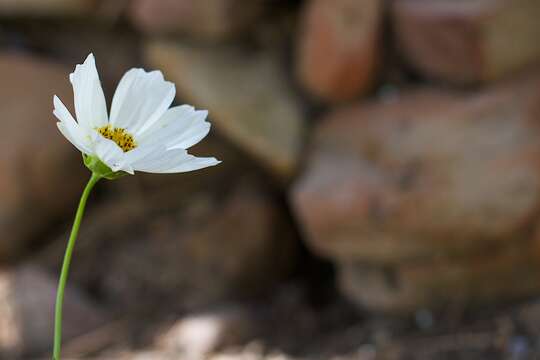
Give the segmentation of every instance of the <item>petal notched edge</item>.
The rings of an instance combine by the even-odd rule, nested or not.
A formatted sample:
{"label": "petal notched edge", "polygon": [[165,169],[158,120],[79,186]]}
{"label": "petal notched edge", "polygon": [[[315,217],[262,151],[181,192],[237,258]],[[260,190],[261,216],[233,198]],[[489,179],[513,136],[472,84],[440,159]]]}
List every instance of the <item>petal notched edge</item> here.
{"label": "petal notched edge", "polygon": [[209,111],[203,110],[196,110],[192,107],[188,105],[182,105],[171,108],[153,125],[141,136],[141,146],[159,143],[163,144],[169,149],[187,149],[200,141],[207,135],[210,130],[211,125],[206,119]]}
{"label": "petal notched edge", "polygon": [[108,122],[107,110],[106,106],[105,97],[102,89],[93,54],[91,52],[87,57],[83,63],[76,65],[74,72],[70,74],[69,78],[73,88],[75,111],[77,119],[80,125],[89,129],[101,127]]}
{"label": "petal notched edge", "polygon": [[192,171],[207,167],[216,165],[220,163],[220,161],[214,158],[210,158],[196,157],[187,153],[186,149],[171,149],[173,150],[157,151],[136,162],[133,163],[134,170],[153,173],[175,173]]}

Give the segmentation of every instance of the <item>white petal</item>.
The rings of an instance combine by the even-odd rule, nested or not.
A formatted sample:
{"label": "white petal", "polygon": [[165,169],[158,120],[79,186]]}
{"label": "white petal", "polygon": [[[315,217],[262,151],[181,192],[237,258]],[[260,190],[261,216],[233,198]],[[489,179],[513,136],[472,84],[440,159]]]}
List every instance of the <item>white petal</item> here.
{"label": "white petal", "polygon": [[105,99],[97,71],[93,54],[89,54],[83,64],[77,65],[74,72],[70,74],[70,80],[72,84],[74,93],[74,101],[76,116],[80,125],[89,129],[93,128],[97,128],[107,124],[108,120]]}
{"label": "white petal", "polygon": [[129,173],[133,173],[132,167],[126,162],[124,157],[124,153],[120,147],[113,141],[105,138],[100,135],[94,145],[95,155],[113,171],[118,171],[122,170]]}
{"label": "white petal", "polygon": [[53,114],[60,120],[57,125],[61,133],[74,145],[82,152],[86,154],[92,154],[90,139],[85,129],[81,128],[73,118],[69,111],[57,96],[55,95],[53,100],[54,106]]}
{"label": "white petal", "polygon": [[150,156],[155,153],[161,153],[159,154],[165,153],[166,149],[163,145],[158,143],[158,144],[149,145],[143,146],[138,146],[134,149],[129,151],[124,154],[125,160],[127,163],[132,164],[140,161],[144,161],[144,158]]}
{"label": "white petal", "polygon": [[92,153],[90,152],[92,151],[88,148],[68,131],[64,123],[60,122],[57,122],[57,126],[60,131],[64,137],[72,143],[77,149],[83,153],[88,154]]}
{"label": "white petal", "polygon": [[[130,159],[130,163],[135,170],[143,169],[149,169],[153,168],[157,169],[162,167],[167,166],[171,159],[172,154],[167,154],[168,152],[165,146],[158,144],[152,146],[140,147],[127,153]],[[179,157],[183,157],[187,155],[187,151],[182,149],[183,150],[177,150],[174,155]],[[139,150],[139,154],[135,154],[135,150]]]}
{"label": "white petal", "polygon": [[180,148],[187,149],[201,141],[209,132],[211,126],[209,122],[199,122],[190,128],[180,136],[176,139],[171,142],[170,148],[173,149]]}
{"label": "white petal", "polygon": [[148,144],[163,144],[168,148],[181,148],[186,149],[197,143],[207,135],[210,129],[210,123],[205,121],[208,111],[195,111],[193,107],[186,105],[171,108],[153,125],[140,135],[138,142],[140,146],[144,146]]}
{"label": "white petal", "polygon": [[161,172],[166,173],[176,173],[192,171],[197,170],[208,167],[217,165],[222,162],[213,157],[196,157],[192,155],[188,155],[189,159],[174,167]]}
{"label": "white petal", "polygon": [[138,171],[157,173],[172,173],[185,172],[199,169],[210,166],[216,165],[221,162],[213,158],[199,158],[189,154],[183,149],[171,149],[173,150],[157,151],[133,163],[133,168]]}
{"label": "white petal", "polygon": [[175,93],[175,87],[173,83],[164,80],[162,73],[158,71],[147,72],[142,69],[131,69],[122,78],[117,88],[113,98],[111,109],[110,123],[116,127],[124,128],[133,135],[138,135],[154,123],[163,115],[174,99]]}

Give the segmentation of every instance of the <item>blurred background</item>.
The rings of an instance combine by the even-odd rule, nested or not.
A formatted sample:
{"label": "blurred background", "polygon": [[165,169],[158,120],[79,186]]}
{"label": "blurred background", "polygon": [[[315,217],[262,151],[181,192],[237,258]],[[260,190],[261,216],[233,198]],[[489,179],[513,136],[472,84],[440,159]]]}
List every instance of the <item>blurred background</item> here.
{"label": "blurred background", "polygon": [[161,70],[177,87],[176,104],[188,103],[210,111],[211,135],[193,149],[193,154],[219,157],[223,164],[196,172],[173,175],[136,174],[113,182],[101,181],[92,197],[75,250],[64,312],[65,359],[166,360],[178,359],[247,360],[356,359],[365,360],[452,359],[540,359],[540,68],[540,1],[534,0],[50,0],[0,0],[0,291],[0,359],[48,359],[52,343],[53,311],[57,277],[77,202],[89,174],[78,152],[58,133],[52,113],[52,96],[57,93],[72,108],[72,91],[67,75],[93,51],[109,104],[120,76],[131,67]]}

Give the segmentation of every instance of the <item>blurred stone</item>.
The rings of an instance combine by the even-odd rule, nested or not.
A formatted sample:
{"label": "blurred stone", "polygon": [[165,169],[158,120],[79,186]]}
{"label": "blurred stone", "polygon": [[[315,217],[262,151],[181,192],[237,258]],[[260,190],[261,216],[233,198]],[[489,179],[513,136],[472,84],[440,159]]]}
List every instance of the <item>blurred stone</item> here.
{"label": "blurred stone", "polygon": [[229,306],[204,312],[191,314],[180,320],[164,333],[160,335],[157,341],[157,346],[160,350],[164,350],[168,353],[174,353],[183,355],[190,359],[201,359],[213,353],[226,347],[237,346],[254,338],[256,331],[254,315],[242,308]]}
{"label": "blurred stone", "polygon": [[93,360],[178,360],[177,355],[173,354],[165,353],[161,351],[157,350],[142,350],[140,351],[115,351],[108,353],[106,353],[100,356],[90,358]]}
{"label": "blurred stone", "polygon": [[501,246],[495,246],[479,252],[456,258],[438,257],[433,260],[405,263],[394,266],[379,267],[352,263],[344,263],[340,265],[340,285],[349,298],[361,306],[372,310],[388,312],[413,312],[424,307],[439,307],[444,305],[461,306],[482,306],[499,304],[511,300],[521,299],[538,293],[540,289],[540,243],[537,238],[533,240],[520,238]]}
{"label": "blurred stone", "polygon": [[540,265],[535,246],[523,245],[532,238],[531,229],[535,226],[540,198],[540,135],[539,118],[540,74],[533,73],[526,77],[473,96],[460,96],[431,89],[418,90],[383,101],[348,108],[332,114],[318,126],[307,170],[293,188],[292,197],[295,210],[307,236],[308,245],[320,254],[338,261],[342,288],[356,302],[377,310],[400,310],[458,301],[468,303],[514,298],[540,291],[540,282],[534,280]]}
{"label": "blurred stone", "polygon": [[87,13],[95,7],[96,0],[0,0],[0,16],[21,16],[30,17],[75,15],[79,15]]}
{"label": "blurred stone", "polygon": [[496,243],[509,241],[534,221],[540,201],[540,174],[537,169],[540,153],[540,129],[533,113],[540,89],[540,76],[532,74],[527,80],[514,82],[484,93],[459,99],[451,94],[426,90],[399,96],[394,100],[364,104],[331,114],[318,128],[311,159],[305,173],[296,184],[292,195],[297,214],[308,236],[309,244],[321,254],[338,258],[390,263],[429,257],[441,254],[461,254]]}
{"label": "blurred stone", "polygon": [[265,0],[200,0],[196,1],[188,0],[132,0],[130,8],[131,19],[138,28],[149,33],[178,33],[206,39],[219,39],[238,34],[252,27],[261,16]]}
{"label": "blurred stone", "polygon": [[304,121],[300,101],[287,82],[286,75],[275,57],[271,54],[255,54],[229,48],[192,48],[172,43],[156,42],[149,44],[146,49],[147,59],[152,66],[163,70],[176,85],[179,96],[184,98],[202,108],[209,109],[211,120],[218,130],[255,158],[280,179],[287,180],[293,175],[298,164],[304,132]]}
{"label": "blurred stone", "polygon": [[[268,354],[264,354],[261,350],[256,347],[248,345],[243,348],[230,350],[222,353],[211,354],[202,358],[198,357],[192,358],[186,358],[182,357],[182,360],[266,360],[300,360],[305,358],[298,358],[300,357],[286,355],[279,352],[272,352]],[[142,350],[144,351],[132,352],[128,351],[120,352],[115,352],[94,358],[91,360],[179,360],[178,355],[173,353],[169,353],[158,350]],[[350,359],[358,359],[356,356]]]}
{"label": "blurred stone", "polygon": [[378,64],[380,39],[382,23],[382,10],[383,4],[381,0],[339,0],[335,1],[319,0],[312,0],[307,2],[304,10],[297,53],[297,72],[300,80],[307,90],[322,99],[334,102],[353,99],[360,96],[370,89],[376,76],[376,69]]}
{"label": "blurred stone", "polygon": [[[26,265],[0,272],[0,353],[9,358],[25,354],[26,355],[49,351],[53,340],[54,314],[57,280],[47,275],[36,267]],[[63,330],[63,339],[66,341],[91,330],[104,323],[105,317],[85,296],[74,288],[67,287],[65,295]]]}
{"label": "blurred stone", "polygon": [[59,132],[52,114],[52,102],[53,94],[58,94],[67,105],[72,103],[71,87],[68,79],[69,69],[25,56],[4,54],[0,58],[0,73],[4,86],[0,87],[0,117],[3,123],[0,145],[0,221],[0,261],[12,261],[25,250],[29,243],[41,236],[64,216],[73,214],[75,206],[87,173],[82,165],[80,154]]}
{"label": "blurred stone", "polygon": [[540,27],[537,22],[540,15],[540,2],[536,0],[485,0],[463,1],[444,0],[440,1],[420,0],[400,0],[392,2],[392,9],[395,34],[399,46],[410,63],[422,73],[454,83],[473,83],[493,80],[499,78],[540,60]]}
{"label": "blurred stone", "polygon": [[[127,200],[118,199],[90,214],[81,230],[76,251],[77,261],[71,269],[70,279],[86,288],[94,289],[103,295],[104,300],[122,311],[156,309],[156,303],[161,308],[171,311],[207,305],[225,298],[259,295],[268,292],[273,284],[289,271],[294,257],[293,231],[270,195],[252,181],[238,181],[234,188],[220,194],[200,191],[187,196],[177,196],[167,193],[156,196],[145,196],[143,192]],[[66,235],[59,242],[39,256],[40,261],[55,269],[60,258]]]}

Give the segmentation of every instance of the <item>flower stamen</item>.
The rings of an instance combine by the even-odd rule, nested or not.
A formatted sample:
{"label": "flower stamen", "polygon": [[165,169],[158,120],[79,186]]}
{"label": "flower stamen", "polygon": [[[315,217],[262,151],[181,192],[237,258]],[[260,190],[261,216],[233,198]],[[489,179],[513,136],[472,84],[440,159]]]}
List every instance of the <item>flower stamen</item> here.
{"label": "flower stamen", "polygon": [[102,136],[113,141],[125,152],[135,149],[137,145],[132,135],[127,132],[124,128],[115,128],[110,125],[106,125],[96,130],[102,135]]}

